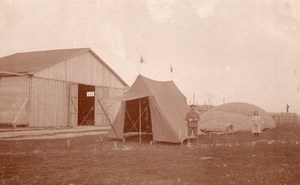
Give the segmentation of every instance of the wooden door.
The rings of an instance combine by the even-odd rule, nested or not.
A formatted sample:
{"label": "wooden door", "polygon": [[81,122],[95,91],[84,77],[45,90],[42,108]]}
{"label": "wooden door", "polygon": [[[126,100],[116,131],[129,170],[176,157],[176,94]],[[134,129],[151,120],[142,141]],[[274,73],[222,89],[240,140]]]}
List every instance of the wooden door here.
{"label": "wooden door", "polygon": [[69,87],[69,105],[69,125],[70,127],[74,127],[77,126],[78,122],[78,84],[71,83]]}
{"label": "wooden door", "polygon": [[94,125],[95,123],[94,104],[95,106],[95,86],[94,86],[79,84],[78,87],[78,125]]}

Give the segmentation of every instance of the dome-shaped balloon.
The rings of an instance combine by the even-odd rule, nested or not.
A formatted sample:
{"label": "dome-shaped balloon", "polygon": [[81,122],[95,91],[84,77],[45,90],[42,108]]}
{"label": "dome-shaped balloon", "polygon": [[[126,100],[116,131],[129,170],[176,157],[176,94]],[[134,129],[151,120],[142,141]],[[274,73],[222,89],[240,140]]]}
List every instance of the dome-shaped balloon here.
{"label": "dome-shaped balloon", "polygon": [[233,125],[234,131],[251,131],[252,125],[252,118],[254,111],[257,111],[262,120],[261,127],[262,130],[270,128],[276,128],[275,123],[271,116],[265,111],[261,108],[257,106],[251,104],[245,103],[236,102],[232,103],[223,104],[212,109],[201,115],[201,119],[199,125],[200,130],[208,131],[221,132],[225,132],[228,125]]}

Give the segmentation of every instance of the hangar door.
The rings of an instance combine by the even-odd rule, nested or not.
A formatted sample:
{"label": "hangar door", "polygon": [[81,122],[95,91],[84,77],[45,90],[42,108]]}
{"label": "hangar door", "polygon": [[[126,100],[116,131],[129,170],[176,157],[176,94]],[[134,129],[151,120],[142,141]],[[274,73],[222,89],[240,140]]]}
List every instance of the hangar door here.
{"label": "hangar door", "polygon": [[78,125],[94,125],[95,123],[95,115],[94,111],[95,99],[95,86],[86,85],[80,84],[78,84]]}

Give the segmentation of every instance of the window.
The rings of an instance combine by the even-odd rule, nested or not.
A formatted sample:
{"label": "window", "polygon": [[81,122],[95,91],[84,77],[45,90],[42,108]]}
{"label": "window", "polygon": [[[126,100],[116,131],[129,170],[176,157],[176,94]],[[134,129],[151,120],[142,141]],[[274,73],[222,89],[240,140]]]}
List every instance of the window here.
{"label": "window", "polygon": [[94,91],[87,91],[87,92],[86,96],[89,97],[94,97]]}

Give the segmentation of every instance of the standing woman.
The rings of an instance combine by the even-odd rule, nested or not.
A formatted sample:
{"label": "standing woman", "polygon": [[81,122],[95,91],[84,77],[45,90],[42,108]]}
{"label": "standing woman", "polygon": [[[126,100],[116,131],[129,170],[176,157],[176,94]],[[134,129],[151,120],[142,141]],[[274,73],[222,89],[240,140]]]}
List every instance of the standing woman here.
{"label": "standing woman", "polygon": [[258,136],[261,132],[261,119],[257,111],[254,111],[252,118],[252,124],[253,122],[252,129],[252,133],[255,135],[253,136]]}

